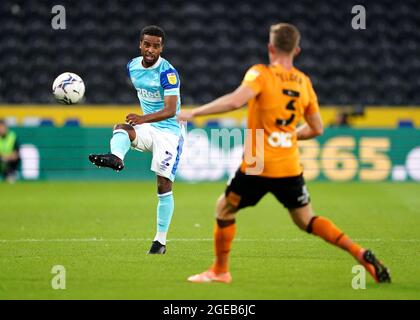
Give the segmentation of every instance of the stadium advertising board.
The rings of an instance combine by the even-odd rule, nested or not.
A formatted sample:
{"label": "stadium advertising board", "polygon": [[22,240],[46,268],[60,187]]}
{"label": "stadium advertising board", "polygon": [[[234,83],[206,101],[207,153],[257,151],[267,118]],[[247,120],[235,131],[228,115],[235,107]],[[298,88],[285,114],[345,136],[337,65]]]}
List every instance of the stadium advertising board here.
{"label": "stadium advertising board", "polygon": [[[325,130],[324,135],[315,140],[301,141],[300,146],[301,160],[307,180],[346,181],[420,181],[420,129],[394,129],[372,130],[334,128]],[[110,129],[98,128],[51,128],[15,128],[20,140],[22,161],[21,174],[24,179],[44,179],[49,180],[72,179],[82,179],[93,180],[98,179],[141,180],[154,179],[153,173],[149,170],[151,157],[149,153],[130,152],[125,160],[126,168],[120,173],[94,168],[87,159],[88,154],[94,152],[108,152],[109,146],[104,141],[108,140],[112,133]],[[237,169],[242,157],[244,129],[205,129],[197,128],[189,131],[187,141],[179,166],[178,179],[186,181],[212,181],[225,180]]]}

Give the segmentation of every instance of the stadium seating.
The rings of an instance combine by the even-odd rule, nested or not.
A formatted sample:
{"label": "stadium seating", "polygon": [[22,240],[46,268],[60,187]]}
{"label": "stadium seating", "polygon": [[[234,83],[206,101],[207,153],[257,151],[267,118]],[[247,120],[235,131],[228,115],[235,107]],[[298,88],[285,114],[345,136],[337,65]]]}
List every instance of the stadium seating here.
{"label": "stadium seating", "polygon": [[367,9],[367,30],[352,30],[351,25],[353,0],[331,0],[323,3],[310,0],[293,1],[287,0],[255,0],[243,1],[231,0],[197,1],[175,0],[170,1],[136,0],[106,1],[60,1],[66,9],[66,30],[53,30],[51,25],[53,1],[33,1],[1,0],[0,8],[0,103],[54,103],[50,90],[52,80],[63,71],[72,71],[82,76],[86,84],[86,103],[117,104],[137,103],[137,97],[130,87],[125,66],[127,62],[138,54],[139,28],[149,24],[159,24],[167,31],[167,41],[164,55],[180,72],[183,104],[203,103],[236,87],[240,82],[247,68],[258,62],[267,62],[266,46],[268,26],[279,21],[293,22],[301,29],[303,54],[296,61],[297,66],[310,75],[318,93],[321,104],[344,104],[409,105],[420,104],[420,6],[419,0],[357,1]]}

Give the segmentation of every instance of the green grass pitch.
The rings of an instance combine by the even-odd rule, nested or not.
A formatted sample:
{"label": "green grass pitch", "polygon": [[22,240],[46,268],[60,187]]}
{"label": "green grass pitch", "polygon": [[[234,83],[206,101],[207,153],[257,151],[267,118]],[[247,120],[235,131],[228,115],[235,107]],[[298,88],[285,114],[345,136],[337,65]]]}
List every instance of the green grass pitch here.
{"label": "green grass pitch", "polygon": [[[215,198],[224,190],[224,183],[191,184],[175,183],[175,212],[169,237],[167,254],[160,256],[145,255],[155,231],[156,187],[152,182],[127,183],[101,182],[33,182],[35,183],[0,184],[0,299],[231,299],[420,299],[420,185],[413,183],[400,184],[386,183],[309,183],[312,202],[317,213],[330,218],[347,233],[363,245],[372,249],[391,269],[393,284],[376,284],[367,274],[366,289],[354,290],[351,285],[353,276],[352,267],[357,264],[348,254],[311,235],[306,234],[293,225],[286,211],[271,195],[267,195],[258,206],[241,211],[237,219],[238,227],[231,255],[232,284],[193,284],[186,281],[187,276],[205,270],[213,260],[212,236]],[[63,265],[66,270],[66,290],[53,290],[50,284],[54,276],[50,271],[54,265]]]}

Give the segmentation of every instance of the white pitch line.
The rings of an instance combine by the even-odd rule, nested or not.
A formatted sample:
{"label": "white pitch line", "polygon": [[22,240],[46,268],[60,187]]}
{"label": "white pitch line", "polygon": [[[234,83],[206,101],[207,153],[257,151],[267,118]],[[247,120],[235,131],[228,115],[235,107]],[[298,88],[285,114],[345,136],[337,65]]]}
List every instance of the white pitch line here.
{"label": "white pitch line", "polygon": [[[30,243],[53,242],[87,242],[85,243],[94,242],[139,242],[152,241],[152,238],[127,238],[115,239],[93,238],[74,238],[52,239],[29,239],[0,239],[0,243]],[[311,242],[316,241],[317,238],[306,238],[308,239],[300,238],[272,238],[250,239],[237,238],[233,241],[246,242]],[[420,239],[382,239],[378,238],[372,239],[366,238],[368,239],[354,239],[354,241],[361,242],[412,242],[416,243],[420,242]],[[172,239],[169,239],[168,242],[202,242],[213,241],[213,238],[176,238]]]}

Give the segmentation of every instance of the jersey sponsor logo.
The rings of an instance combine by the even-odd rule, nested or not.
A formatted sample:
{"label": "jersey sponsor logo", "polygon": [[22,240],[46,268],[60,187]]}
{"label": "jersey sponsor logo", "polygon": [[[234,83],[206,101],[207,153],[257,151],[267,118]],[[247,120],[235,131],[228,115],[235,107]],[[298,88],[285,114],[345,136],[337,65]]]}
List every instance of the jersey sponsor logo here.
{"label": "jersey sponsor logo", "polygon": [[138,92],[141,97],[145,99],[154,100],[161,100],[161,96],[159,91],[153,92],[151,92],[145,89],[139,89]]}
{"label": "jersey sponsor logo", "polygon": [[272,132],[270,136],[268,138],[268,142],[270,146],[275,147],[286,148],[290,148],[293,146],[292,135],[291,133],[287,132]]}
{"label": "jersey sponsor logo", "polygon": [[249,81],[250,82],[255,80],[260,74],[257,70],[249,70],[246,74],[244,78],[245,81]]}
{"label": "jersey sponsor logo", "polygon": [[175,73],[169,73],[168,72],[167,77],[169,84],[174,85],[177,83],[177,77]]}

